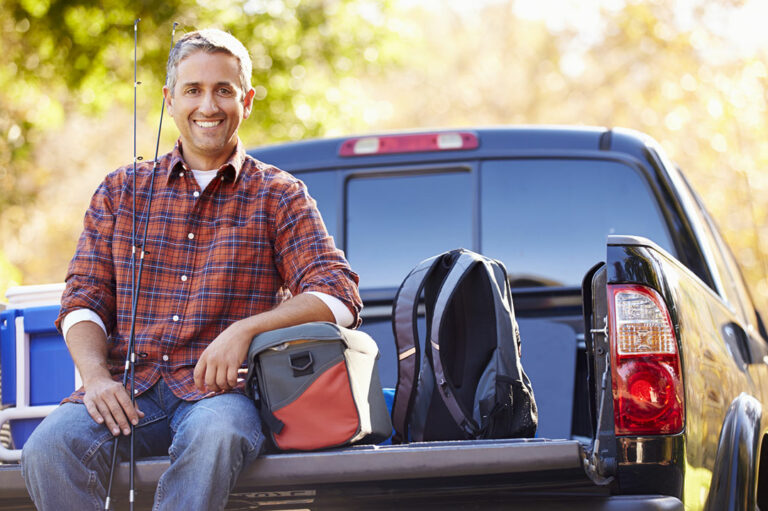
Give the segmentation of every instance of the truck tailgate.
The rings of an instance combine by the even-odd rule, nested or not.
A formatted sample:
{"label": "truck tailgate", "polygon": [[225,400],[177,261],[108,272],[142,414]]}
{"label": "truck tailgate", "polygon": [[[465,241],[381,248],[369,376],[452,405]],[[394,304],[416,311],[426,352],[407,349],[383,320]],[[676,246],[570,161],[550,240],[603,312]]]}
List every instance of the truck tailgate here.
{"label": "truck tailgate", "polygon": [[[588,478],[583,468],[583,446],[576,440],[508,439],[502,440],[416,443],[407,445],[363,446],[319,452],[270,454],[261,457],[243,472],[232,494],[229,509],[293,503],[312,509],[323,504],[336,508],[388,501],[396,495],[398,501],[426,498],[489,498],[491,493],[529,491],[552,493],[560,491],[607,495],[607,489],[598,487]],[[150,502],[158,479],[169,464],[168,458],[153,458],[138,461],[136,474],[138,503]],[[20,506],[13,509],[31,508],[18,465],[0,465],[0,486],[4,492],[4,505],[11,505],[11,499]],[[128,464],[122,462],[117,477],[117,499],[127,492]]]}

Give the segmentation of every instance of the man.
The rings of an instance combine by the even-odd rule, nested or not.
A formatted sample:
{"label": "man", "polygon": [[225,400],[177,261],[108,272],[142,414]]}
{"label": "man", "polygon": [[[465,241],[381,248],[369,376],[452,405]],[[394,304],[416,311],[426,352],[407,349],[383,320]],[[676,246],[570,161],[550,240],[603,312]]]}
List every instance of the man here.
{"label": "man", "polygon": [[[85,227],[70,267],[58,322],[85,385],[42,422],[24,446],[22,464],[25,481],[35,504],[42,510],[103,509],[113,441],[135,427],[136,456],[170,455],[171,465],[158,482],[154,509],[222,510],[241,470],[261,452],[264,437],[255,405],[243,395],[238,375],[254,334],[309,321],[335,321],[346,326],[357,326],[360,306],[356,277],[326,231],[315,205],[300,180],[247,156],[237,135],[239,124],[251,114],[254,92],[250,84],[251,62],[245,47],[231,35],[215,30],[204,30],[184,35],[170,52],[167,85],[163,91],[168,110],[181,133],[174,151],[160,158],[153,186],[152,210],[147,213],[152,163],[140,163],[136,172],[137,244],[146,252],[136,319],[136,407],[121,382],[129,335],[131,310],[131,216],[133,196],[133,164],[111,172],[97,190],[85,217]],[[129,440],[119,441],[121,460],[127,457]],[[149,223],[146,241],[140,238],[147,219]]]}

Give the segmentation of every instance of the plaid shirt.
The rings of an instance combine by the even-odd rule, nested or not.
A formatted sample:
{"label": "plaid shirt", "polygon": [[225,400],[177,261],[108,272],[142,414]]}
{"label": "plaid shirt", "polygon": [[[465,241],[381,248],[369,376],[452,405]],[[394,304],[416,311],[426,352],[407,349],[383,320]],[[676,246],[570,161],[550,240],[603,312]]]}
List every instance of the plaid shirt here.
{"label": "plaid shirt", "polygon": [[[180,154],[180,140],[172,152],[159,159],[155,178],[136,323],[136,389],[142,394],[162,377],[178,398],[196,400],[206,396],[194,387],[193,370],[204,349],[229,325],[240,319],[272,309],[288,297],[307,291],[318,291],[338,298],[350,309],[358,325],[361,303],[357,288],[358,279],[326,231],[320,215],[304,184],[292,175],[248,157],[239,141],[237,149],[203,192]],[[57,328],[66,314],[81,307],[93,310],[102,318],[108,333],[108,365],[116,381],[121,381],[130,331],[131,301],[131,243],[133,163],[109,174],[94,194],[84,220],[84,229],[69,268]],[[136,174],[137,246],[143,238],[152,166],[152,161],[138,164]],[[81,402],[84,392],[81,388],[66,400]]]}

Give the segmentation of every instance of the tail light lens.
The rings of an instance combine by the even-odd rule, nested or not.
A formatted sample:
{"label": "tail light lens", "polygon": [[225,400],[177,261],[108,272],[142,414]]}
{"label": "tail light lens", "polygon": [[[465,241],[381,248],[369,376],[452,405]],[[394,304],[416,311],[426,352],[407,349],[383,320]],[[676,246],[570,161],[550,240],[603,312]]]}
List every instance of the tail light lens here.
{"label": "tail light lens", "polygon": [[339,155],[343,157],[420,152],[452,151],[461,150],[472,150],[478,148],[479,142],[477,135],[469,132],[444,132],[440,133],[430,133],[399,135],[352,138],[344,141],[339,150]]}
{"label": "tail light lens", "polygon": [[608,285],[611,341],[615,428],[616,435],[650,435],[679,433],[683,429],[685,413],[680,361],[675,333],[665,302],[655,290],[643,286],[631,285]]}

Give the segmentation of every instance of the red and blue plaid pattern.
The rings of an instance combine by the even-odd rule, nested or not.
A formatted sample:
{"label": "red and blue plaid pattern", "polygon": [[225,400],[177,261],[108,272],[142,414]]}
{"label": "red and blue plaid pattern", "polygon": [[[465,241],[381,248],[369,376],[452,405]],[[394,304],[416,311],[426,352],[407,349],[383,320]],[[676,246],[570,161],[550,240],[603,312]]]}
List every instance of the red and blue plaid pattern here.
{"label": "red and blue plaid pattern", "polygon": [[[221,331],[237,320],[271,309],[292,295],[316,290],[338,298],[351,310],[358,325],[361,303],[357,288],[358,278],[328,235],[315,204],[303,183],[289,174],[246,155],[241,143],[205,190],[200,190],[194,177],[182,158],[180,140],[172,152],[160,158],[156,172],[136,324],[136,388],[141,394],[162,377],[178,397],[192,401],[205,396],[194,387],[193,368],[204,350]],[[133,164],[110,173],[94,194],[84,221],[84,229],[69,268],[57,328],[66,314],[78,308],[89,308],[101,316],[109,334],[109,368],[117,381],[122,377],[129,335],[131,307],[131,228]],[[142,242],[152,167],[152,162],[141,162],[136,172],[137,245]],[[82,401],[82,388],[67,400]]]}

